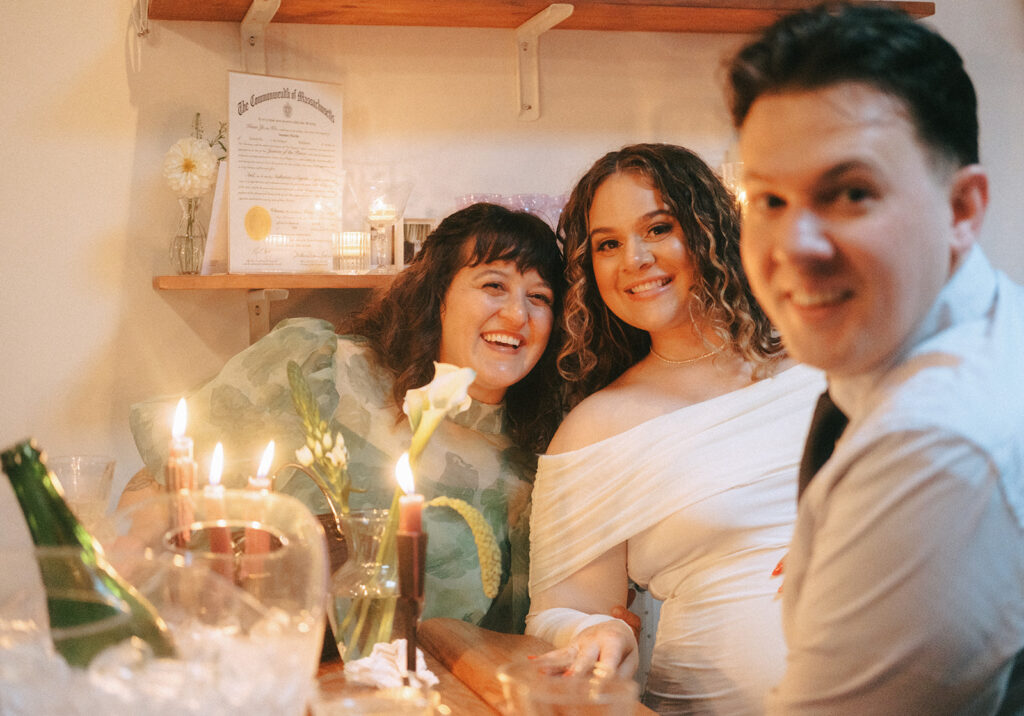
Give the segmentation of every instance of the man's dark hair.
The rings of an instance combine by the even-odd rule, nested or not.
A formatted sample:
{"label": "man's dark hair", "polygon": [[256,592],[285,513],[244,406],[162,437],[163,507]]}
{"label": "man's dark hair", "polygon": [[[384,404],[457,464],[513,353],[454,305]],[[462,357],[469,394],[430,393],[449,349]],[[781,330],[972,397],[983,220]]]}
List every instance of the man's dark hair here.
{"label": "man's dark hair", "polygon": [[939,34],[899,10],[875,5],[859,6],[842,3],[828,3],[781,18],[740,51],[728,65],[729,99],[734,125],[741,128],[755,100],[765,94],[816,89],[843,82],[864,82],[902,101],[921,140],[940,157],[961,166],[978,163],[978,130],[976,93],[957,50]]}

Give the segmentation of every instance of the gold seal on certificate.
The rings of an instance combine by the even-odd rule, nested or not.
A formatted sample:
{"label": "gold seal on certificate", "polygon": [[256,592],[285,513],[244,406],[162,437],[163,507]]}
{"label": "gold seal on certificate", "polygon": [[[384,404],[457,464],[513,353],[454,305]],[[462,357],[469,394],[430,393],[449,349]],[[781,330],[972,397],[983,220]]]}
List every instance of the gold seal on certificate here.
{"label": "gold seal on certificate", "polygon": [[267,238],[270,234],[272,222],[270,214],[268,210],[261,206],[254,206],[245,213],[244,224],[246,233],[250,239],[257,241],[261,241]]}

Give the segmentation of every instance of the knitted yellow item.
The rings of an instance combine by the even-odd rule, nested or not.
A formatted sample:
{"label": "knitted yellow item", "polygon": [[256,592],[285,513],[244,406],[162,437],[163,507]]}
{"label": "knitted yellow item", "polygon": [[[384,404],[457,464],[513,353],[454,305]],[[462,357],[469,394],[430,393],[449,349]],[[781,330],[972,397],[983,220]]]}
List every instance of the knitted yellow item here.
{"label": "knitted yellow item", "polygon": [[427,506],[449,507],[461,515],[472,531],[476,545],[481,569],[481,580],[484,594],[489,598],[496,598],[499,589],[501,569],[501,554],[492,530],[480,512],[464,501],[459,499],[441,496],[434,498],[427,502]]}

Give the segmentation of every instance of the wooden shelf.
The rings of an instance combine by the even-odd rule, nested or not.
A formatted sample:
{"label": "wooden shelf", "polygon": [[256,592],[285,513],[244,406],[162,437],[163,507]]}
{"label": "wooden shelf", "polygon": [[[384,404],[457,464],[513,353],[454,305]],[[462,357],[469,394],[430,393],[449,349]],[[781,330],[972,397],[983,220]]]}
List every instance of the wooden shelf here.
{"label": "wooden shelf", "polygon": [[[272,326],[271,303],[287,303],[291,291],[298,295],[313,294],[322,289],[336,290],[371,289],[388,285],[397,274],[370,274],[350,275],[328,274],[218,274],[214,275],[162,275],[153,278],[153,287],[158,290],[184,291],[207,290],[245,290],[247,299],[250,342],[254,342],[268,333]],[[327,318],[337,325],[336,321],[330,316],[331,310],[324,312],[328,308],[336,310],[346,302],[333,299],[321,304],[318,310],[290,315],[316,315]]]}
{"label": "wooden shelf", "polygon": [[[573,0],[575,12],[555,29],[667,32],[703,32],[748,33],[761,29],[788,12],[818,4],[818,0],[606,0]],[[282,0],[272,22],[310,24],[516,28],[550,5],[549,0],[352,0]],[[149,18],[155,20],[227,21],[241,22],[253,0],[149,0]],[[934,15],[934,2],[911,2],[884,0],[879,4],[898,6],[916,18]]]}
{"label": "wooden shelf", "polygon": [[391,283],[396,274],[368,274],[352,275],[330,274],[218,274],[214,275],[162,275],[153,278],[153,288],[160,290],[238,290],[281,289],[364,289],[385,286]]}

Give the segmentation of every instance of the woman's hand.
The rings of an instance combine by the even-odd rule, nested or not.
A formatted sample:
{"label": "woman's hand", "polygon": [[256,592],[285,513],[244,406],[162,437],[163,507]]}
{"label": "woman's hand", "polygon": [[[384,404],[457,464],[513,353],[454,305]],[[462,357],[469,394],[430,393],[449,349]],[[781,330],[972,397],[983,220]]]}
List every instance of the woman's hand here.
{"label": "woman's hand", "polygon": [[610,615],[625,622],[632,630],[635,640],[639,643],[639,637],[642,624],[641,618],[626,607],[620,606],[615,606],[611,611]]}
{"label": "woman's hand", "polygon": [[585,674],[593,670],[599,673],[614,673],[627,678],[635,673],[639,662],[637,643],[631,627],[619,619],[607,621],[588,627],[580,632],[567,647],[549,652],[541,657],[542,662],[561,663],[569,663],[566,674],[581,673]]}

